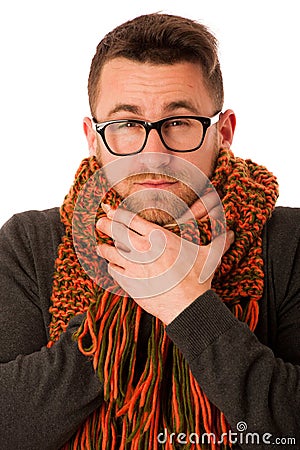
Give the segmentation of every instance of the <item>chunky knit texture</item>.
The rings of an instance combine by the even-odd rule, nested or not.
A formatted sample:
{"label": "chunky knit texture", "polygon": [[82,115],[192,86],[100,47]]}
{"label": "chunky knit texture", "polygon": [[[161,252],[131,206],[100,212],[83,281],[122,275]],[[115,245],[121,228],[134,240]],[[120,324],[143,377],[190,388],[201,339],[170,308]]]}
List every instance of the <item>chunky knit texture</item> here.
{"label": "chunky knit texture", "polygon": [[[82,241],[85,248],[95,245],[90,238],[85,242],[86,236],[95,234],[97,242],[111,242],[110,238],[95,230],[95,221],[104,214],[99,206],[97,214],[88,214],[89,203],[94,203],[95,195],[102,196],[92,184],[88,196],[80,197],[80,192],[99,167],[94,157],[83,160],[76,174],[74,183],[61,208],[61,219],[65,226],[66,233],[58,250],[53,285],[49,347],[53,345],[74,315],[86,312],[86,317],[75,337],[81,352],[92,359],[95,370],[104,386],[104,398],[102,406],[89,416],[64,448],[69,449],[175,449],[174,444],[158,445],[157,434],[166,427],[170,433],[196,433],[199,437],[204,433],[214,433],[217,437],[228,431],[229,427],[223,414],[208,399],[194,378],[180,351],[169,339],[161,322],[153,317],[148,347],[143,349],[145,360],[142,364],[139,357],[138,341],[143,311],[108,275],[103,261],[96,255],[95,248],[90,248],[88,261],[78,260],[73,240],[74,226],[77,236],[82,227]],[[230,150],[221,150],[211,182],[221,197],[228,228],[235,232],[235,242],[223,257],[221,264],[215,274],[212,286],[236,317],[254,330],[258,320],[259,302],[263,292],[262,228],[272,213],[278,194],[276,178],[264,168],[250,161],[234,157]],[[197,241],[201,246],[209,243],[212,237],[209,220],[198,222],[200,235]],[[117,206],[120,200],[114,190],[110,190],[104,201]],[[194,229],[186,225],[181,232],[184,238],[194,240]],[[81,213],[81,220],[72,224],[75,205]],[[189,443],[185,449],[200,449],[205,447],[200,444]],[[87,274],[89,267],[93,267],[93,279]],[[104,179],[102,181],[104,193],[106,188]],[[211,443],[211,448],[216,449],[217,445]],[[174,232],[179,233],[178,227],[174,227]]]}

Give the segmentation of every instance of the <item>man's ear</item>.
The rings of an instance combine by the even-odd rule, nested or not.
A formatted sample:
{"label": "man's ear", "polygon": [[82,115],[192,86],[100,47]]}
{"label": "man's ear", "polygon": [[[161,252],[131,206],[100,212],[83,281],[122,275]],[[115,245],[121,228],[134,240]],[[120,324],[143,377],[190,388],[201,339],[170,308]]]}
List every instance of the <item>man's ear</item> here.
{"label": "man's ear", "polygon": [[220,141],[219,144],[220,148],[230,148],[232,143],[236,124],[236,117],[233,111],[231,110],[227,110],[223,113],[221,113],[218,126],[219,136]]}
{"label": "man's ear", "polygon": [[85,117],[83,121],[83,129],[88,143],[89,151],[90,156],[96,156],[97,146],[97,136],[96,132],[93,127],[91,119],[89,117]]}

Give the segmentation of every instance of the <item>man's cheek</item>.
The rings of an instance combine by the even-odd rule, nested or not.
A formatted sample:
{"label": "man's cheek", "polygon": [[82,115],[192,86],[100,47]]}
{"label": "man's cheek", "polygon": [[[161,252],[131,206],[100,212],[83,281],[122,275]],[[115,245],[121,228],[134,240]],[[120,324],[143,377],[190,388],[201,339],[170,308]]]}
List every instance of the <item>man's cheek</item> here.
{"label": "man's cheek", "polygon": [[116,192],[124,199],[126,197],[131,193],[131,189],[130,182],[128,181],[122,181],[113,186],[113,187]]}

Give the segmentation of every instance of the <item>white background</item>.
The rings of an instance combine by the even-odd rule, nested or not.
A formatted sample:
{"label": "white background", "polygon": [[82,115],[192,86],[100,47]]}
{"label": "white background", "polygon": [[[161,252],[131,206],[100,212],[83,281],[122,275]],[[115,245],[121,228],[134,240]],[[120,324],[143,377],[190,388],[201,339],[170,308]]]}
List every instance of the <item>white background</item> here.
{"label": "white background", "polygon": [[0,148],[1,173],[0,180],[0,225],[16,212],[31,209],[42,209],[60,205],[72,182],[74,174],[82,158],[89,154],[82,128],[82,118],[89,113],[86,89],[90,63],[97,44],[106,32],[123,22],[143,13],[162,11],[186,16],[208,25],[218,38],[225,86],[225,107],[234,109],[237,116],[237,126],[233,149],[238,156],[251,159],[266,166],[277,175],[280,183],[279,205],[300,206],[299,193],[299,170],[300,162],[299,135],[300,75],[299,52],[300,37],[298,1],[246,0],[161,0],[137,1],[53,0],[48,2],[37,0],[10,0],[0,5],[0,113],[1,117]]}

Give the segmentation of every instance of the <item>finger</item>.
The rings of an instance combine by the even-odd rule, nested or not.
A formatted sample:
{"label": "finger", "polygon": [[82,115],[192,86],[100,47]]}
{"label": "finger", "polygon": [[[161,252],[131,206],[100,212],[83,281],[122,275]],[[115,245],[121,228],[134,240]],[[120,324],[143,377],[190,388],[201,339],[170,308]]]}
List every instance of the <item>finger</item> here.
{"label": "finger", "polygon": [[124,225],[131,230],[143,236],[149,235],[153,230],[158,229],[162,229],[159,226],[142,218],[137,214],[127,210],[121,208],[113,209],[112,208],[107,212],[107,216],[111,219]]}
{"label": "finger", "polygon": [[205,209],[207,212],[208,213],[214,208],[222,204],[221,201],[221,200],[216,190],[210,190],[210,191],[201,197],[200,200],[203,204]]}
{"label": "finger", "polygon": [[216,237],[212,239],[212,241],[209,245],[213,250],[213,254],[215,258],[216,263],[217,267],[221,262],[221,259],[224,254],[228,251],[230,247],[233,243],[235,239],[235,236],[233,230],[229,230],[224,233],[220,234]]}
{"label": "finger", "polygon": [[233,231],[229,230],[228,232],[224,233],[213,239],[211,243],[207,246],[209,250],[208,255],[201,271],[199,279],[199,282],[202,283],[206,282],[214,273],[219,265],[220,265],[222,256],[226,253],[234,241],[234,235]]}
{"label": "finger", "polygon": [[118,222],[114,222],[110,219],[105,217],[101,217],[97,222],[96,227],[102,232],[113,239],[117,241],[121,241],[123,236],[127,233],[128,233],[128,229],[122,224]]}
{"label": "finger", "polygon": [[212,218],[214,219],[225,222],[225,218],[224,211],[222,204],[219,204],[211,209],[208,213],[208,214],[204,216],[200,219],[201,221],[206,219],[208,216],[211,220]]}
{"label": "finger", "polygon": [[[144,293],[143,284],[137,284],[136,286],[131,283],[132,279],[127,277],[123,269],[113,264],[109,264],[108,267],[108,272],[109,274],[119,286],[133,298],[137,298],[139,297],[138,292],[142,290]],[[136,284],[136,279],[135,282]]]}
{"label": "finger", "polygon": [[203,196],[194,202],[189,209],[189,210],[184,213],[179,220],[181,223],[193,219],[200,219],[208,215],[213,208],[217,207],[222,203],[216,191],[213,190]]}
{"label": "finger", "polygon": [[[129,228],[128,228],[123,224],[113,219],[110,219],[106,217],[101,217],[98,221],[96,225],[99,230],[109,236],[114,240],[115,247],[123,251],[128,252],[132,252],[130,257],[134,259],[134,255],[138,258],[139,252],[147,252],[151,247],[151,242],[150,237],[152,236],[146,237],[142,236]],[[138,259],[137,258],[136,262],[140,260]]]}
{"label": "finger", "polygon": [[103,258],[109,263],[119,267],[125,270],[126,260],[115,247],[108,244],[101,244],[96,247],[96,252],[99,256]]}
{"label": "finger", "polygon": [[228,230],[226,234],[226,238],[224,250],[223,254],[225,254],[229,249],[234,242],[235,240],[235,235],[233,231],[232,230]]}

